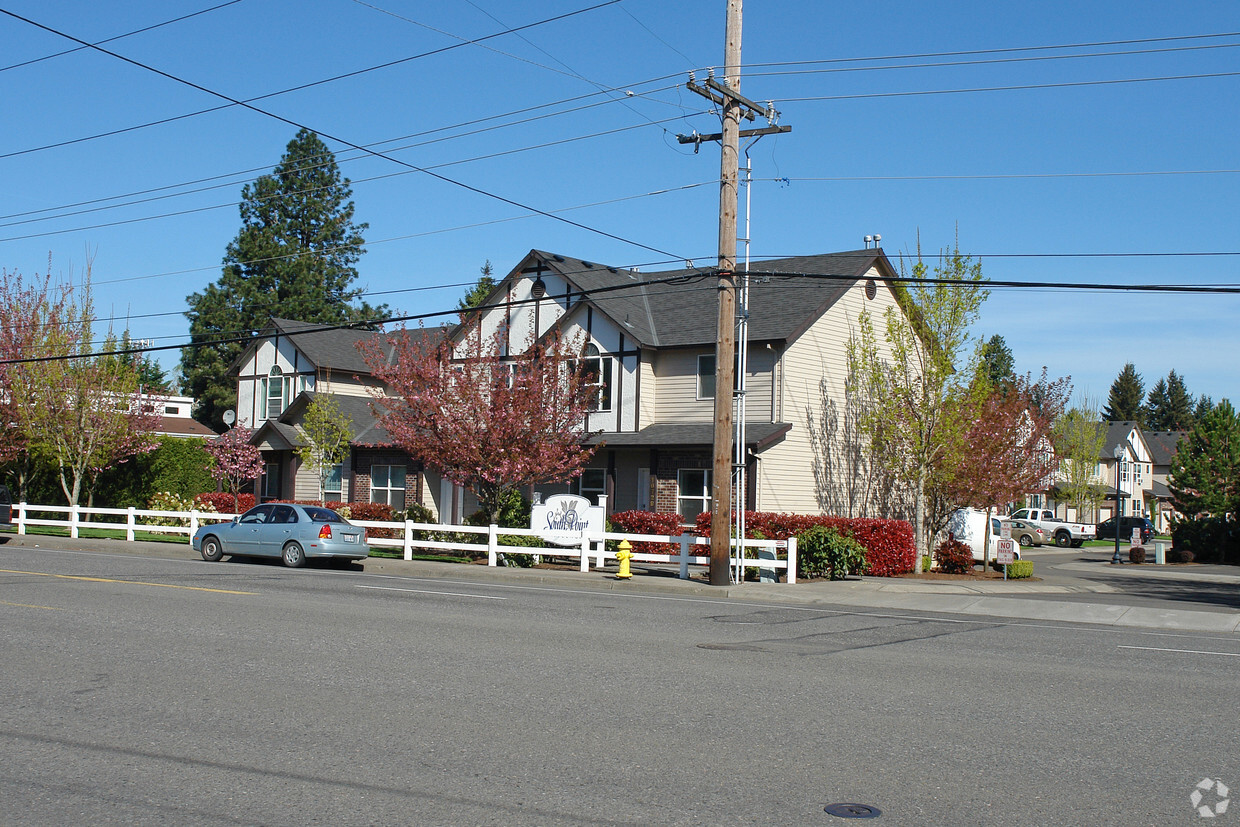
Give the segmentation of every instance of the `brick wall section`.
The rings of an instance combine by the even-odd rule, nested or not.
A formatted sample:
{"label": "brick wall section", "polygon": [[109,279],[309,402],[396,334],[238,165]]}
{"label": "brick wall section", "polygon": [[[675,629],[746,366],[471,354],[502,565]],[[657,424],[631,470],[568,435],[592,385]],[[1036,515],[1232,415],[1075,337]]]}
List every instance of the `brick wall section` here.
{"label": "brick wall section", "polygon": [[658,456],[652,482],[655,490],[652,501],[656,512],[676,512],[678,487],[677,472],[681,469],[712,469],[712,460],[710,454],[705,452],[675,451],[661,451]]}
{"label": "brick wall section", "polygon": [[383,451],[359,451],[355,458],[349,500],[353,502],[370,502],[370,474],[372,465],[405,465],[406,471],[405,508],[422,503],[423,468],[422,463],[411,459],[401,452]]}

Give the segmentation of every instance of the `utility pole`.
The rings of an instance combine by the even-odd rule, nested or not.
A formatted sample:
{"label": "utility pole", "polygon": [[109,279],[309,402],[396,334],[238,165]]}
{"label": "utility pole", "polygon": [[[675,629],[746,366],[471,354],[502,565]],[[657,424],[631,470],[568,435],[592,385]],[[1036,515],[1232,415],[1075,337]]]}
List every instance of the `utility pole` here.
{"label": "utility pole", "polygon": [[730,583],[731,488],[733,464],[733,399],[735,384],[736,322],[736,260],[739,164],[739,138],[743,135],[756,135],[791,131],[788,127],[771,126],[766,129],[740,131],[740,118],[753,120],[756,113],[765,115],[772,124],[775,116],[773,108],[762,106],[740,95],[742,0],[727,0],[724,76],[722,84],[710,76],[700,87],[691,76],[687,88],[722,106],[722,132],[718,135],[678,136],[680,142],[698,145],[704,140],[719,140],[721,144],[721,162],[718,243],[718,301],[712,475],[710,584],[723,587]]}

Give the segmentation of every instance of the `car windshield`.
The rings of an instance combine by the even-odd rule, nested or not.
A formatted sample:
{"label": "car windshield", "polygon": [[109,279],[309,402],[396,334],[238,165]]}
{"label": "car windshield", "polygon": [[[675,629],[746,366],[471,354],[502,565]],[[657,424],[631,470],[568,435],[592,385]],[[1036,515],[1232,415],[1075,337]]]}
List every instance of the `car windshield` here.
{"label": "car windshield", "polygon": [[330,509],[317,507],[306,507],[305,511],[308,517],[312,522],[327,523],[340,523],[344,522],[343,518],[338,514]]}

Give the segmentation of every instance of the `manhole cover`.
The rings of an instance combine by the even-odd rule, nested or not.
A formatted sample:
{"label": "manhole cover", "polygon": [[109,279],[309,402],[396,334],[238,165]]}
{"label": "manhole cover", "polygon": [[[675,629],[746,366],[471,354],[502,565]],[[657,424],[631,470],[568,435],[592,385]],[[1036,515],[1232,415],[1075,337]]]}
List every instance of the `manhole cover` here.
{"label": "manhole cover", "polygon": [[874,818],[880,816],[881,812],[878,808],[867,805],[855,803],[834,803],[826,806],[824,810],[827,814],[843,818],[861,819]]}

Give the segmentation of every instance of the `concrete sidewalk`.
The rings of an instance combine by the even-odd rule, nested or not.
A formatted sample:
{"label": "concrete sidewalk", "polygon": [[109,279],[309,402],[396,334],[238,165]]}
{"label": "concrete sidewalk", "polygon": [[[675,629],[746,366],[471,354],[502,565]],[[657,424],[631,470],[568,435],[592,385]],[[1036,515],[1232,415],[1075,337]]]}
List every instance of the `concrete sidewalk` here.
{"label": "concrete sidewalk", "polygon": [[[1107,564],[1100,554],[1049,552],[1030,552],[1038,580],[994,580],[969,583],[891,578],[853,578],[841,581],[814,581],[795,583],[744,583],[715,588],[699,576],[681,581],[671,568],[635,567],[631,580],[617,580],[614,567],[586,572],[554,568],[509,568],[373,557],[364,562],[367,575],[426,578],[547,588],[584,589],[688,597],[785,603],[806,606],[868,608],[1108,625],[1113,626],[1233,634],[1240,632],[1240,613],[1229,605],[1194,603],[1192,589],[1212,589],[1240,595],[1240,569],[1221,566],[1162,567]],[[0,551],[14,547],[93,551],[173,559],[200,559],[186,544],[73,539],[57,536],[0,534]],[[1135,596],[1124,589],[1136,580],[1159,589],[1163,583],[1182,587],[1174,602],[1146,594]]]}

